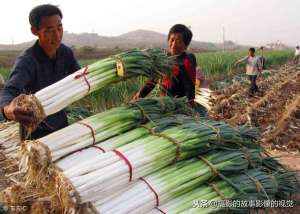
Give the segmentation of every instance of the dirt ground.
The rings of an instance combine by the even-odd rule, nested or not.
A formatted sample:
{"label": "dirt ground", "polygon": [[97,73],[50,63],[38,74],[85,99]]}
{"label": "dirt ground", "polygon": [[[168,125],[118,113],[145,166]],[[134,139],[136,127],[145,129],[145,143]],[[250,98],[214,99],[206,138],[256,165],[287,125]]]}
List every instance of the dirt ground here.
{"label": "dirt ground", "polygon": [[[254,97],[250,97],[248,91],[249,85],[240,83],[236,83],[224,89],[214,92],[213,108],[210,113],[211,118],[219,120],[224,120],[233,125],[238,125],[247,124],[259,128],[262,134],[262,143],[264,147],[273,157],[277,157],[281,163],[291,170],[296,172],[298,180],[300,181],[300,91],[300,73],[294,65],[286,65],[276,70],[268,70],[265,74],[258,78],[257,84],[260,91]],[[279,213],[292,214],[300,213],[300,207],[299,206],[292,208],[266,210],[275,214]],[[295,196],[298,202],[300,198],[299,196]],[[264,211],[259,212],[264,214]]]}
{"label": "dirt ground", "polygon": [[229,87],[214,93],[215,98],[213,102],[213,107],[210,114],[211,118],[219,120],[224,120],[234,125],[248,124],[260,128],[262,133],[262,140],[265,146],[269,149],[275,149],[286,150],[295,152],[299,152],[300,148],[300,73],[295,66],[284,66],[277,70],[272,70],[268,71],[268,75],[261,76],[258,80],[258,86],[260,91],[253,97],[249,97],[248,90],[249,85],[235,83]]}

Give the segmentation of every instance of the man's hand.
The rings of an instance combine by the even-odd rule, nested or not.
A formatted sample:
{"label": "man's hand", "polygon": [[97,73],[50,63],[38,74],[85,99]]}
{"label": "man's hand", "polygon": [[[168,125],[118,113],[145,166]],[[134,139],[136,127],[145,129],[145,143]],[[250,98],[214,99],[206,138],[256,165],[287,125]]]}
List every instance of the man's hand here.
{"label": "man's hand", "polygon": [[4,107],[4,113],[6,118],[10,120],[12,120],[22,123],[20,124],[28,125],[32,123],[34,118],[33,117],[33,111],[29,111],[21,107],[16,106],[14,102],[12,101],[10,104]]}
{"label": "man's hand", "polygon": [[238,60],[237,63],[236,61],[233,65],[233,67],[237,67],[239,64]]}

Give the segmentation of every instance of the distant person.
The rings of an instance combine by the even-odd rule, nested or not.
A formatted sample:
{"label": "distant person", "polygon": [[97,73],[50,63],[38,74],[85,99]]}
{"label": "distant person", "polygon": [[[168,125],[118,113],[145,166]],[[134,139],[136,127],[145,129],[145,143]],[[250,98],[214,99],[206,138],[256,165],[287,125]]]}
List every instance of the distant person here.
{"label": "distant person", "polygon": [[259,55],[260,59],[262,65],[262,68],[263,70],[266,69],[266,60],[264,56],[264,48],[262,45],[260,48],[261,52],[261,56],[260,57]]}
{"label": "distant person", "polygon": [[[32,94],[62,79],[81,68],[75,58],[71,49],[61,43],[63,35],[63,28],[62,21],[63,15],[59,8],[53,5],[46,4],[44,5],[40,5],[32,9],[29,15],[29,20],[31,27],[31,31],[38,39],[33,46],[24,51],[17,59],[13,67],[9,78],[5,86],[0,95],[0,109],[2,112],[4,117],[9,120],[14,120],[26,125],[32,122],[33,109],[29,110],[15,106],[13,100],[16,97],[22,93]],[[37,130],[33,132],[31,137],[34,139],[39,138],[64,127],[68,125],[66,114],[64,110],[48,116],[38,127]]]}
{"label": "distant person", "polygon": [[293,59],[293,63],[296,65],[299,63],[300,51],[299,47],[298,45],[295,49],[294,58]]}
{"label": "distant person", "polygon": [[[161,90],[160,95],[163,96],[182,97],[186,96],[191,106],[194,106],[195,90],[196,74],[196,70],[197,64],[195,54],[187,53],[187,49],[192,39],[193,34],[189,28],[184,25],[180,24],[176,24],[169,30],[168,37],[168,55],[172,56],[176,56],[176,60],[178,64],[173,67],[172,74],[168,76],[163,77],[161,81]],[[152,80],[147,81],[144,87],[141,88],[139,92],[135,95],[133,99],[141,98],[147,96],[155,87],[159,80],[155,79],[150,79]]]}
{"label": "distant person", "polygon": [[235,66],[241,63],[245,63],[246,65],[246,73],[251,83],[249,90],[249,97],[250,97],[254,96],[256,92],[259,92],[258,87],[256,84],[256,80],[258,75],[260,74],[262,70],[262,66],[261,61],[259,57],[255,56],[255,48],[250,48],[247,56],[239,60],[235,63]]}

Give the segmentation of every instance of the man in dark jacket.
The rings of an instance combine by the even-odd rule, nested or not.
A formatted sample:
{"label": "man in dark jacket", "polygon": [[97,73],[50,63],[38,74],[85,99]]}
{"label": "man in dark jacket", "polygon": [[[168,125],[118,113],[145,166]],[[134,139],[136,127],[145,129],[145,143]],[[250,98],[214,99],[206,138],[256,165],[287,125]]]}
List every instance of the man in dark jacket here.
{"label": "man in dark jacket", "polygon": [[[72,50],[61,43],[63,35],[62,14],[59,8],[52,5],[47,4],[35,7],[29,14],[29,21],[31,25],[31,31],[38,39],[33,46],[23,52],[17,59],[13,67],[9,78],[0,94],[0,108],[5,118],[9,120],[14,120],[24,124],[32,123],[32,118],[33,112],[26,110],[21,107],[14,106],[13,99],[22,93],[28,94],[32,94],[62,79],[68,75],[80,69],[80,67],[77,61],[74,57]],[[68,125],[66,114],[64,110],[47,117],[32,134],[33,139],[39,138],[64,127]]]}
{"label": "man in dark jacket", "polygon": [[[175,24],[170,30],[168,36],[168,54],[172,56],[176,56],[177,65],[173,66],[172,75],[163,77],[161,84],[162,85],[161,92],[161,96],[166,95],[176,97],[181,97],[186,96],[188,99],[190,104],[194,105],[195,92],[196,72],[196,67],[197,65],[195,56],[192,54],[185,53],[192,39],[192,33],[190,29],[185,26],[181,24]],[[154,88],[158,80],[149,80],[146,84],[134,97],[134,99],[147,96]]]}

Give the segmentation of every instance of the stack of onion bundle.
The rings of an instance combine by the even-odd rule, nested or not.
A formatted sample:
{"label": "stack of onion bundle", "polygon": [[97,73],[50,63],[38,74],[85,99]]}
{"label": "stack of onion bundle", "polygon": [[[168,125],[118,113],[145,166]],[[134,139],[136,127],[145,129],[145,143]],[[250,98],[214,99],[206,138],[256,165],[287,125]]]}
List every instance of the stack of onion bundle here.
{"label": "stack of onion bundle", "polygon": [[[187,142],[191,144],[182,145],[183,150],[187,155],[182,156],[182,151],[179,158],[187,158],[199,152],[211,149],[217,146],[231,146],[235,147],[243,144],[256,146],[253,142],[255,139],[255,135],[251,136],[252,132],[240,129],[235,129],[223,123],[210,121],[195,121],[194,118],[185,116],[178,117],[172,116],[176,119],[169,119],[173,123],[172,128],[176,124],[186,124],[177,129],[173,129],[174,134],[181,130],[181,135],[185,134],[190,137],[181,137],[181,139],[194,138]],[[48,174],[51,177],[43,183],[43,178],[42,180],[35,176],[31,177],[36,181],[44,184],[42,189],[49,194],[59,195],[59,201],[62,200],[69,203],[62,203],[65,210],[72,209],[75,207],[69,204],[70,199],[69,193],[77,199],[76,195],[77,189],[69,185],[70,183],[68,180],[72,177],[64,176],[65,172],[74,170],[78,175],[89,174],[99,167],[99,164],[109,165],[111,160],[107,159],[112,153],[115,154],[119,153],[119,149],[109,152],[103,154],[93,153],[98,157],[87,157],[85,154],[84,160],[73,162],[74,156],[66,162],[63,161],[69,157],[67,157],[55,163],[60,167],[65,169],[62,175],[59,171],[55,170]],[[175,154],[177,150],[171,142],[172,138],[168,139],[168,135],[162,136],[156,135],[160,133],[150,132],[156,140],[156,145],[153,145],[154,147],[159,146],[159,139],[167,149],[162,151],[169,155],[167,157],[168,162],[163,162],[161,166],[150,163],[145,165],[146,169],[148,168],[149,173],[161,168],[167,165],[173,161],[177,155]],[[108,190],[111,196],[111,193],[115,193],[119,190],[125,188],[126,185],[119,185],[118,180],[120,178],[113,178],[116,183],[115,187],[109,185],[106,192],[106,189],[101,189],[102,193],[107,196]],[[95,195],[96,189],[93,193],[86,195],[80,194],[79,202],[89,201],[92,199],[99,199],[99,195]],[[103,143],[107,143],[108,147],[113,148],[113,146],[109,145],[112,142],[117,142],[118,139],[122,139],[123,135],[134,137],[128,132],[112,138],[112,141],[108,140]],[[142,134],[138,139],[133,141],[135,142],[147,139],[148,147],[152,143],[150,139],[151,136]],[[123,183],[125,177],[125,184],[128,184],[128,174],[122,165],[123,171],[120,179]],[[200,151],[197,151],[197,145],[193,149],[192,145],[197,142],[196,138],[202,139],[204,141],[198,140],[198,142],[206,145],[198,146]],[[119,156],[112,158],[116,158],[118,163],[125,161]],[[160,159],[164,158],[163,154],[153,157]],[[171,128],[165,127],[166,131],[172,132]],[[234,140],[239,144],[229,144]],[[58,185],[60,187],[58,193],[55,193]],[[197,132],[195,136],[193,133],[198,129],[202,130]],[[135,154],[133,150],[135,146],[133,145],[130,150]],[[143,148],[143,145],[140,145],[137,151]],[[168,134],[168,132],[163,131],[162,134]],[[119,147],[124,149],[126,145]],[[174,135],[170,135],[170,137],[177,137]],[[142,150],[140,156],[142,156],[143,151]],[[132,129],[131,133],[135,133]],[[168,154],[167,150],[171,150]],[[71,164],[73,167],[69,168]],[[143,176],[147,174],[142,173]],[[170,124],[168,121],[166,124]],[[99,146],[103,146],[100,143]],[[126,148],[130,149],[130,146]],[[157,150],[159,152],[161,148]],[[146,157],[149,159],[152,157]],[[60,162],[64,162],[61,165]],[[77,162],[83,162],[80,164]],[[54,205],[56,199],[54,199]]]}
{"label": "stack of onion bundle", "polygon": [[[92,156],[96,156],[100,154],[104,153],[104,151],[110,151],[113,149],[131,142],[132,141],[147,135],[153,131],[159,131],[163,130],[172,124],[182,123],[182,120],[176,122],[176,117],[168,114],[168,116],[166,117],[159,118],[158,115],[152,121],[138,127],[127,132],[123,133],[97,144],[97,145],[83,149],[57,161],[42,172],[30,177],[28,175],[25,181],[25,186],[29,188],[33,187],[38,190],[36,196],[42,196],[49,197],[50,201],[49,206],[50,206],[59,213],[64,212],[63,210],[67,210],[69,211],[74,210],[76,206],[69,196],[69,192],[66,192],[69,188],[69,183],[62,174],[61,171],[64,171],[83,162],[85,160]],[[113,196],[120,191],[116,191],[114,194],[110,193],[110,196]],[[57,190],[57,186],[62,186],[58,192]],[[48,209],[44,205],[40,204],[44,209]],[[65,202],[58,204],[62,200]],[[14,195],[13,193],[8,195]],[[36,197],[35,200],[39,200]],[[168,98],[162,98],[165,99],[170,99]],[[72,191],[72,186],[70,188]],[[159,102],[162,104],[162,101]],[[190,120],[191,118],[186,119]]]}
{"label": "stack of onion bundle", "polygon": [[[63,109],[72,103],[95,91],[113,83],[132,77],[142,75],[146,76],[150,78],[159,79],[162,75],[166,75],[171,72],[171,68],[175,62],[172,58],[168,57],[161,49],[147,49],[145,50],[133,50],[100,60],[76,72],[53,84],[37,92],[33,95],[26,96],[29,104],[35,109],[34,116],[35,122],[28,127],[25,127],[25,133],[28,134],[33,129],[47,116],[57,112]],[[21,97],[22,105],[25,105],[23,97]]]}
{"label": "stack of onion bundle", "polygon": [[[252,208],[257,208],[267,206],[267,203],[271,203],[270,199],[275,199],[275,195],[282,189],[287,190],[291,193],[299,193],[299,188],[294,174],[289,172],[270,174],[261,169],[251,169],[242,174],[229,177],[230,183],[225,180],[221,181],[216,181],[207,185],[203,185],[195,189],[175,198],[164,204],[152,210],[149,214],[168,213],[176,214],[183,213],[201,213],[205,214],[212,213],[221,213],[230,211],[236,213],[244,213]],[[291,200],[291,205],[294,203]],[[243,204],[238,204],[238,202]]]}
{"label": "stack of onion bundle", "polygon": [[133,103],[112,109],[95,115],[73,124],[67,127],[37,140],[31,141],[25,141],[25,143],[21,145],[20,154],[20,166],[21,172],[26,172],[27,176],[32,177],[33,181],[37,173],[46,168],[52,162],[56,161],[70,154],[90,146],[95,146],[101,149],[101,145],[96,145],[105,140],[128,131],[148,121],[160,118],[166,113],[179,112],[185,113],[187,110],[184,98],[173,99],[169,97],[159,97],[161,98],[145,99],[141,99]]}
{"label": "stack of onion bundle", "polygon": [[183,125],[173,126],[159,133],[153,133],[142,137],[130,143],[113,150],[88,159],[77,165],[63,171],[64,176],[71,181],[72,185],[81,198],[80,202],[87,202],[94,198],[96,194],[101,195],[105,195],[110,191],[118,189],[126,186],[132,181],[151,173],[177,161],[189,158],[199,154],[220,147],[235,147],[244,145],[257,147],[253,142],[253,138],[246,138],[242,137],[239,131],[223,123],[208,121],[195,121],[188,122]]}
{"label": "stack of onion bundle", "polygon": [[179,162],[173,165],[166,167],[147,176],[142,178],[133,185],[129,189],[114,197],[104,203],[101,200],[93,202],[94,208],[100,213],[143,213],[150,211],[161,204],[163,204],[172,199],[196,188],[205,183],[206,181],[211,180],[220,173],[232,173],[246,170],[252,163],[252,167],[256,167],[261,165],[261,158],[259,150],[233,151],[222,151],[213,151],[203,156]]}

